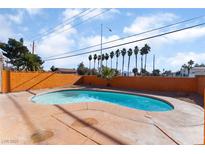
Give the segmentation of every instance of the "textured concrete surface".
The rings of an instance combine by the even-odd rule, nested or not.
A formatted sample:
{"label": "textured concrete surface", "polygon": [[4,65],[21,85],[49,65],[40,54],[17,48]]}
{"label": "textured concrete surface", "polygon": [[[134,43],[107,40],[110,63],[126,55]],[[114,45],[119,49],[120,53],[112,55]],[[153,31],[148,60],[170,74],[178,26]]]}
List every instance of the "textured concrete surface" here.
{"label": "textured concrete surface", "polygon": [[[200,106],[182,101],[171,97],[148,94],[147,95],[160,98],[169,101],[174,106],[174,110],[166,112],[150,112],[132,109],[112,104],[97,103],[87,103],[56,105],[44,105],[31,102],[31,97],[39,93],[57,90],[60,89],[52,89],[48,90],[43,90],[29,91],[6,94],[0,94],[0,144],[203,144],[204,111]],[[145,93],[137,93],[132,91],[131,93],[145,95]],[[34,141],[32,135],[36,137]]]}

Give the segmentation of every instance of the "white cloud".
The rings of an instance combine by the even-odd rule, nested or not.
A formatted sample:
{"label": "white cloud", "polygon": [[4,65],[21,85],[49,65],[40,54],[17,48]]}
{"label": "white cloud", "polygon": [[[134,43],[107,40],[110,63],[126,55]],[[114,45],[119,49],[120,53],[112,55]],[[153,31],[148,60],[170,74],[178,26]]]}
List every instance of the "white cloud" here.
{"label": "white cloud", "polygon": [[[155,14],[146,16],[140,16],[136,18],[133,22],[133,23],[128,26],[124,27],[123,32],[129,34],[135,34],[143,32],[152,29],[164,26],[165,25],[175,22],[175,20],[181,18],[176,15],[171,13],[159,13]],[[178,32],[159,37],[136,43],[142,46],[145,42],[146,43],[150,44],[153,48],[158,49],[163,46],[170,44],[171,45],[175,45],[181,43],[191,42],[195,41],[195,40],[205,36],[205,27],[196,27],[196,28],[185,30]],[[158,34],[164,33],[164,31],[162,30],[156,30],[156,31],[149,33],[130,38],[129,40],[135,40],[140,38],[144,38]],[[176,28],[177,27],[172,27],[167,30],[175,30]],[[186,27],[191,25],[185,25],[182,27]],[[180,27],[178,26],[178,28],[182,28]]]}
{"label": "white cloud", "polygon": [[91,17],[96,16],[94,17],[95,21],[97,19],[104,20],[113,18],[115,14],[119,14],[121,12],[117,9],[110,9],[107,13],[105,9],[97,9],[93,11],[85,16],[82,17],[83,20],[85,20]]}
{"label": "white cloud", "polygon": [[64,20],[65,20],[77,15],[78,14],[83,11],[83,9],[75,8],[74,9],[68,8],[69,9],[64,9],[66,10],[62,13]]}
{"label": "white cloud", "polygon": [[1,36],[0,34],[0,41],[5,42],[7,42],[9,37],[14,37],[15,35],[14,31],[13,31],[9,22],[8,21],[7,17],[2,15],[0,15],[0,21],[1,25],[0,32]]}
{"label": "white cloud", "polygon": [[[57,30],[53,33],[49,35],[44,37],[37,45],[37,46],[36,50],[39,55],[44,58],[51,56],[60,54],[63,52],[65,52],[71,50],[71,48],[75,43],[75,42],[72,37],[72,35],[76,34],[77,31],[73,28],[70,27],[72,26],[70,25],[66,25],[60,30],[64,30],[67,29],[72,28],[68,31],[63,32],[65,33],[60,33],[59,30]],[[69,66],[69,62],[70,61],[61,59],[62,60],[57,60],[48,62],[44,65],[46,69],[48,69],[52,66],[50,65],[54,65],[57,67],[64,67]]]}
{"label": "white cloud", "polygon": [[26,10],[28,13],[28,14],[32,16],[33,15],[39,15],[42,11],[42,9],[40,8],[26,8]]}
{"label": "white cloud", "polygon": [[[106,12],[102,14],[100,13],[104,12],[106,10],[104,9],[98,8],[100,9],[90,9],[81,14],[80,14],[80,18],[81,20],[85,20],[94,16],[95,16],[93,19],[98,19],[102,20],[103,18],[103,20],[112,18],[115,14],[119,14],[121,12],[117,9],[112,9],[107,12]],[[65,20],[73,17],[74,16],[75,16],[82,12],[83,11],[85,10],[83,9],[78,8],[72,9],[68,8],[70,9],[65,9],[65,10],[62,14],[62,15],[64,19]],[[99,15],[98,17],[95,15]]]}
{"label": "white cloud", "polygon": [[23,19],[23,11],[22,10],[18,10],[16,14],[8,14],[6,15],[10,21],[15,22],[13,23],[21,24]]}
{"label": "white cloud", "polygon": [[[49,35],[44,37],[41,41],[38,46],[39,54],[40,54],[44,57],[51,56],[51,55],[60,53],[64,51],[67,51],[74,42],[74,40],[72,40],[71,35],[76,33],[76,30],[74,29],[69,30],[71,31],[67,31],[63,33],[59,33],[59,30],[57,30],[51,34]],[[66,25],[60,30],[71,28],[71,26],[70,25]],[[54,52],[56,53],[53,53]]]}
{"label": "white cloud", "polygon": [[141,16],[137,17],[131,25],[125,27],[123,31],[125,33],[137,33],[145,31],[151,29],[159,27],[165,24],[165,23],[169,23],[173,21],[178,18],[175,14],[169,13],[160,13],[156,14],[147,16]]}
{"label": "white cloud", "polygon": [[187,61],[192,60],[196,62],[196,63],[200,63],[205,62],[205,52],[201,53],[191,52],[178,52],[175,56],[168,58],[167,61],[171,66],[179,66],[184,65],[182,64],[189,62]]}
{"label": "white cloud", "polygon": [[169,39],[175,41],[192,41],[194,40],[205,36],[205,27],[199,27],[195,28],[182,31],[175,33],[170,34],[166,36]]}
{"label": "white cloud", "polygon": [[171,70],[176,71],[180,70],[181,66],[186,63],[190,60],[192,60],[196,63],[200,63],[198,64],[204,63],[205,59],[205,52],[199,52],[201,53],[197,52],[190,51],[188,52],[177,52],[171,56],[166,57],[164,56],[159,56],[156,58],[157,62],[157,67],[164,68],[168,70]]}

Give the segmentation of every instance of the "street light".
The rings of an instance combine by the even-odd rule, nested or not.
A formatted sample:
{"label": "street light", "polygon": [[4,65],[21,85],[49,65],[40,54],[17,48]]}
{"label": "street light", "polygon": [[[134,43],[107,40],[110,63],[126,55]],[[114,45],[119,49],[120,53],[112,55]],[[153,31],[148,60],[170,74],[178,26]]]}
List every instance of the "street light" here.
{"label": "street light", "polygon": [[[100,49],[101,53],[101,63],[100,72],[102,76],[102,44],[103,30],[103,24],[101,24],[101,51]],[[111,33],[112,31],[110,28],[106,27]]]}

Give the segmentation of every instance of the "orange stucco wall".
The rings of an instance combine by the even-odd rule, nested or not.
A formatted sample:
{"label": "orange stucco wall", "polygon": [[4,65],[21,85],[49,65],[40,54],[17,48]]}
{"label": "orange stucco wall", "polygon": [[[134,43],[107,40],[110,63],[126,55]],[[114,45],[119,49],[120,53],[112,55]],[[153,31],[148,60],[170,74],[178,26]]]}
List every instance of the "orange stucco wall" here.
{"label": "orange stucco wall", "polygon": [[197,88],[198,86],[197,92],[202,95],[203,95],[205,87],[205,77],[203,76],[198,76],[197,78],[198,82],[197,85],[198,83]]}
{"label": "orange stucco wall", "polygon": [[198,89],[197,85],[198,83],[196,78],[182,78],[162,77],[116,77],[109,81],[103,80],[105,79],[98,78],[95,76],[84,76],[83,79],[83,83],[87,85],[106,86],[108,82],[110,83],[111,87],[131,89],[144,90],[164,91],[186,92],[196,92]]}
{"label": "orange stucco wall", "polygon": [[116,77],[109,81],[103,79],[96,76],[81,76],[68,74],[64,74],[47,72],[11,72],[4,70],[2,73],[2,92],[7,92],[22,91],[32,89],[40,89],[57,87],[75,84],[78,83],[82,83],[86,85],[105,86],[109,83],[111,87],[118,88],[134,89],[141,90],[168,91],[181,92],[196,92],[203,95],[205,87],[205,76],[199,76],[195,78],[183,78],[161,77]]}
{"label": "orange stucco wall", "polygon": [[33,89],[40,89],[57,87],[74,84],[81,81],[81,76],[69,74],[65,74],[46,72],[13,72],[5,71],[5,69],[2,73],[2,79],[3,77],[2,84],[2,92],[8,92],[23,91]]}

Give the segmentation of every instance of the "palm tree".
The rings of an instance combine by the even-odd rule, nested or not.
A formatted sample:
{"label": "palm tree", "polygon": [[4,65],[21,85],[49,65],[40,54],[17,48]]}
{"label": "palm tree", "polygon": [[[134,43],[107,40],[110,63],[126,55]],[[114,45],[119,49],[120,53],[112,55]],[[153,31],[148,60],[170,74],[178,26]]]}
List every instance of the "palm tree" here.
{"label": "palm tree", "polygon": [[131,57],[133,52],[131,48],[128,50],[128,75],[129,77],[129,73],[130,61],[130,57]]}
{"label": "palm tree", "polygon": [[143,58],[144,52],[144,48],[143,46],[140,50],[141,60],[141,73],[142,75],[143,67]]}
{"label": "palm tree", "polygon": [[111,66],[111,70],[112,68],[112,60],[114,56],[114,52],[112,51],[111,50],[110,54]]}
{"label": "palm tree", "polygon": [[118,58],[120,55],[120,50],[118,48],[115,52],[116,58],[116,71],[118,68]]}
{"label": "palm tree", "polygon": [[99,69],[99,63],[101,59],[101,55],[98,55],[98,60],[97,58],[98,62],[98,71]]}
{"label": "palm tree", "polygon": [[93,58],[94,60],[94,70],[95,68],[96,59],[98,58],[97,55],[98,54],[94,54]]}
{"label": "palm tree", "polygon": [[147,59],[147,55],[150,51],[151,47],[146,44],[145,43],[144,49],[145,59],[145,63],[144,68],[146,72],[146,67]]}
{"label": "palm tree", "polygon": [[134,49],[135,59],[135,67],[137,70],[137,58],[139,51],[138,45],[137,47],[136,45]]}
{"label": "palm tree", "polygon": [[91,69],[91,65],[92,55],[89,55],[88,60],[89,58],[89,69]]}
{"label": "palm tree", "polygon": [[102,66],[103,64],[103,62],[105,58],[105,55],[103,53],[101,58],[102,62]]}
{"label": "palm tree", "polygon": [[123,58],[122,61],[122,74],[123,76],[124,66],[124,57],[126,54],[126,49],[124,47],[121,51],[122,57]]}
{"label": "palm tree", "polygon": [[106,68],[107,66],[107,61],[109,58],[109,54],[106,53],[105,56],[106,64]]}
{"label": "palm tree", "polygon": [[187,62],[189,63],[188,64],[187,68],[188,72],[188,76],[189,76],[191,68],[193,67],[194,62],[195,61],[191,60]]}

